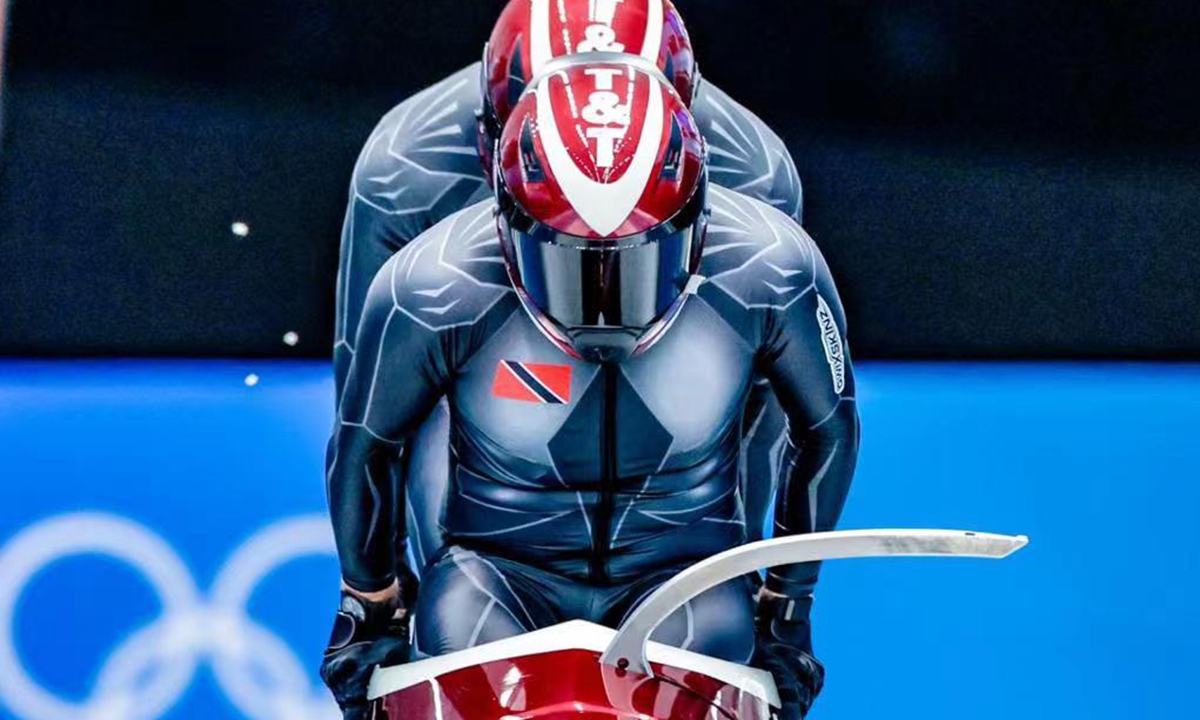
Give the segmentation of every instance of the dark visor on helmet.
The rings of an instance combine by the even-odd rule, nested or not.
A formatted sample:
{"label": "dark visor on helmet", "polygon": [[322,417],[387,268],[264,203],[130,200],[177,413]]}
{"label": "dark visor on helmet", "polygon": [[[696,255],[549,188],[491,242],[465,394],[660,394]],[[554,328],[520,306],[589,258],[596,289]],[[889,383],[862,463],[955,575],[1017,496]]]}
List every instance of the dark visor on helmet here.
{"label": "dark visor on helmet", "polygon": [[662,317],[683,293],[693,269],[693,260],[704,235],[704,193],[701,188],[675,217],[641,234],[614,239],[584,238],[565,234],[532,220],[514,203],[503,209],[509,235],[509,247],[519,280],[528,298],[546,315],[564,328],[588,327],[603,328],[646,328]]}

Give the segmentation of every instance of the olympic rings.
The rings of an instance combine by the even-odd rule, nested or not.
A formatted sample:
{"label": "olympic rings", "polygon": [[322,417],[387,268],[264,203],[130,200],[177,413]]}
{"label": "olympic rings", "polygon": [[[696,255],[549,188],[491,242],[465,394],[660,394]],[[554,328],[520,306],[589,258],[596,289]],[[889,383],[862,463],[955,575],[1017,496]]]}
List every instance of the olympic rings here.
{"label": "olympic rings", "polygon": [[[24,529],[0,549],[0,700],[17,716],[26,720],[150,720],[164,715],[182,698],[203,661],[210,663],[218,683],[232,704],[249,719],[285,718],[335,720],[341,716],[328,693],[312,685],[306,667],[281,638],[249,617],[246,606],[255,588],[273,570],[299,557],[334,554],[333,537],[326,518],[316,515],[287,519],[265,528],[236,550],[223,566],[206,600],[179,555],[158,535],[131,520],[100,513],[78,513],[51,518]],[[121,561],[143,576],[157,595],[162,608],[158,619],[130,634],[104,662],[90,696],[81,703],[58,697],[32,679],[20,661],[14,638],[14,620],[19,599],[34,575],[58,559],[87,554],[105,555]]]}

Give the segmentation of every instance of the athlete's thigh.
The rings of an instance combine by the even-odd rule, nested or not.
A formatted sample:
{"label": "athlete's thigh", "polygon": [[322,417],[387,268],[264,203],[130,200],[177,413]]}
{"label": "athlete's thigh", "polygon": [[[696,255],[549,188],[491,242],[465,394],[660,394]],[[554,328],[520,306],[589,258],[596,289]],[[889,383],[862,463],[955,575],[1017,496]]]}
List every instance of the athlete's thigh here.
{"label": "athlete's thigh", "polygon": [[536,581],[527,576],[521,565],[451,545],[427,570],[421,582],[414,621],[414,657],[421,658],[445,654],[532,631],[555,624],[557,617]]}
{"label": "athlete's thigh", "polygon": [[[670,615],[653,633],[651,639],[657,642],[718,658],[740,663],[748,662],[754,651],[754,590],[748,577],[741,577],[716,587],[694,598]],[[655,589],[671,576],[667,575],[648,581],[629,594],[627,607],[623,608],[619,620],[613,624],[618,625]]]}

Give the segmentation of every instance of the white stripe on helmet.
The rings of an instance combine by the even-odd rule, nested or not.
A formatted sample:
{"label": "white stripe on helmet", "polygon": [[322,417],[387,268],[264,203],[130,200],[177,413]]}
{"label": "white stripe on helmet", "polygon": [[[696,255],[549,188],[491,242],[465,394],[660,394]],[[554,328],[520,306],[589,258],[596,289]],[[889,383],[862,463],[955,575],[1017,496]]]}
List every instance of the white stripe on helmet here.
{"label": "white stripe on helmet", "polygon": [[634,82],[648,82],[650,86],[648,107],[640,130],[638,144],[628,168],[620,179],[611,183],[596,182],[582,172],[568,151],[553,115],[550,96],[550,82],[544,82],[536,89],[540,136],[552,172],[567,199],[584,222],[602,237],[610,236],[629,218],[645,190],[653,172],[660,147],[664,114],[663,90],[651,76],[632,70]]}

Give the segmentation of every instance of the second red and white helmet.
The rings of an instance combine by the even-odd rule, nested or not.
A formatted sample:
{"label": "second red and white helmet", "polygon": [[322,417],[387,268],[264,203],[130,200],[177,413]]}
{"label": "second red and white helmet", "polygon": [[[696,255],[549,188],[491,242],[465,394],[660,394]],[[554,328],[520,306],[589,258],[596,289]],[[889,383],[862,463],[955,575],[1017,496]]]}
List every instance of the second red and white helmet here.
{"label": "second red and white helmet", "polygon": [[694,285],[707,223],[707,170],[704,142],[683,100],[651,65],[621,62],[567,63],[541,78],[517,103],[499,141],[494,181],[498,207],[498,227],[510,275],[525,307],[546,336],[568,353],[596,362],[621,361],[649,348],[668,329]]}
{"label": "second red and white helmet", "polygon": [[685,105],[691,105],[699,80],[691,43],[681,17],[670,0],[510,0],[495,26],[484,52],[482,75],[483,104],[479,116],[479,147],[481,159],[487,172],[491,172],[493,148],[509,115],[527,86],[553,59],[580,53],[623,53],[637,56],[655,65],[673,86]]}

